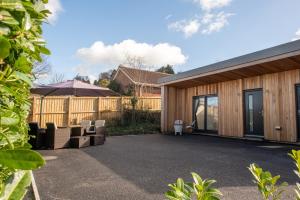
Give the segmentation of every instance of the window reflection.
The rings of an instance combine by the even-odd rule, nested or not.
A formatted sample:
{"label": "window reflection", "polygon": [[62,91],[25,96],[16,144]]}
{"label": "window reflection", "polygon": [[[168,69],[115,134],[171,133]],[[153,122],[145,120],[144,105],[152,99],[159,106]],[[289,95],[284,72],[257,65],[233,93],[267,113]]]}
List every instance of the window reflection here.
{"label": "window reflection", "polygon": [[196,112],[196,116],[197,126],[198,129],[202,129],[203,130],[205,128],[204,125],[205,107],[205,98],[201,98],[200,97],[199,102]]}
{"label": "window reflection", "polygon": [[217,131],[218,129],[218,97],[216,96],[204,96],[202,97],[196,97],[194,100],[194,106],[195,104],[194,112],[194,116],[196,121],[196,125],[198,130],[206,130]]}
{"label": "window reflection", "polygon": [[254,128],[253,119],[253,95],[248,95],[248,102],[249,118],[249,126],[250,132],[253,132]]}
{"label": "window reflection", "polygon": [[207,130],[217,130],[218,128],[218,97],[207,97]]}

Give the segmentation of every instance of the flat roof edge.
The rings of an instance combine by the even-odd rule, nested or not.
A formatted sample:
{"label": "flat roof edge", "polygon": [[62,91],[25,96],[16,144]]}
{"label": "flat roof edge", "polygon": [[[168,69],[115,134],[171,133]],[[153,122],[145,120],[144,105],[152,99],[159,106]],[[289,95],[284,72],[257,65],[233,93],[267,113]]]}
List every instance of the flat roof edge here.
{"label": "flat roof edge", "polygon": [[158,82],[161,85],[167,85],[172,83],[179,82],[183,79],[187,79],[188,80],[198,76],[205,75],[203,74],[216,72],[220,70],[225,70],[223,71],[229,70],[234,67],[237,66],[247,65],[248,66],[253,63],[276,57],[285,57],[283,56],[295,53],[300,55],[300,39],[292,42],[286,43],[276,46],[258,51],[233,58],[219,62],[208,65],[194,69],[185,72],[170,76],[159,79]]}

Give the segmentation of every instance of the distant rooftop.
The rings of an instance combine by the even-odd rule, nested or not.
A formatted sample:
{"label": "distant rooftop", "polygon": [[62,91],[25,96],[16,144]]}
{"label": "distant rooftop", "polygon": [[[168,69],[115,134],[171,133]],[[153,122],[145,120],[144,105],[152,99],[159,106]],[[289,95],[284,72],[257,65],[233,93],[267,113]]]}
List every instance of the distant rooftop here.
{"label": "distant rooftop", "polygon": [[75,80],[70,80],[64,81],[60,83],[49,84],[47,85],[41,85],[43,86],[59,88],[75,88],[90,89],[94,89],[109,90],[108,88],[102,87],[87,83],[74,79]]}
{"label": "distant rooftop", "polygon": [[147,70],[133,68],[127,67],[123,65],[119,65],[119,70],[121,70],[129,76],[133,81],[137,83],[154,84],[158,84],[158,80],[161,78],[170,76],[170,74],[160,72],[156,72]]}

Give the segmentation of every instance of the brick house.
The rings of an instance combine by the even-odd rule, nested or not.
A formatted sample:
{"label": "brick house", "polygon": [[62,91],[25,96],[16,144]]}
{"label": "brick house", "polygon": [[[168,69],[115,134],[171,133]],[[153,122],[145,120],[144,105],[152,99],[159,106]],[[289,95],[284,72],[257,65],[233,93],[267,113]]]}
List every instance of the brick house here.
{"label": "brick house", "polygon": [[121,91],[125,93],[127,93],[131,90],[136,92],[136,96],[159,96],[161,95],[161,91],[160,87],[158,83],[158,79],[168,76],[170,76],[170,74],[163,73],[144,70],[126,67],[122,65],[120,65],[117,70],[115,74],[113,75],[112,80],[116,81],[120,86]]}

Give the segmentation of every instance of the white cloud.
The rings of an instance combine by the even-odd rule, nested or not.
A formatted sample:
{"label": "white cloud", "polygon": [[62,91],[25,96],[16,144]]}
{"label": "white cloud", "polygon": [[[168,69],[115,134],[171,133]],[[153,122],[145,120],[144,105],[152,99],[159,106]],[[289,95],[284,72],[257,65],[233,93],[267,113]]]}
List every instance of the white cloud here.
{"label": "white cloud", "polygon": [[76,54],[78,58],[82,60],[84,64],[77,67],[75,70],[83,74],[87,71],[89,66],[101,66],[103,71],[120,64],[126,64],[126,59],[128,56],[135,57],[141,57],[145,65],[150,66],[159,67],[167,64],[174,65],[178,65],[186,63],[187,58],[182,52],[180,48],[176,46],[166,43],[160,43],[155,45],[146,43],[139,43],[133,40],[128,39],[121,42],[110,45],[106,45],[101,41],[97,41],[93,43],[90,47],[78,49]]}
{"label": "white cloud", "polygon": [[63,10],[63,8],[61,4],[60,0],[49,0],[48,3],[47,5],[46,3],[46,7],[49,11],[50,9],[51,14],[48,17],[48,19],[49,23],[54,24],[57,20],[59,15]]}
{"label": "white cloud", "polygon": [[191,36],[197,33],[205,34],[209,34],[220,31],[224,27],[229,24],[228,18],[233,15],[235,14],[231,13],[227,13],[223,11],[216,12],[215,9],[222,8],[229,5],[230,4],[232,0],[192,0],[196,3],[199,4],[204,14],[200,17],[196,15],[193,18],[189,19],[185,19],[173,22],[168,24],[168,28],[169,30],[173,30],[177,32],[182,32],[186,38]]}
{"label": "white cloud", "polygon": [[299,40],[300,38],[300,27],[295,34],[294,39],[293,37],[292,41]]}
{"label": "white cloud", "polygon": [[195,34],[199,32],[203,34],[209,34],[220,31],[224,27],[229,24],[228,19],[228,18],[234,14],[231,13],[220,12],[216,14],[210,13],[206,13],[204,16],[200,17],[195,17],[192,19],[188,21],[186,20],[182,20],[174,22],[168,25],[168,29],[183,33],[185,37],[190,37]]}
{"label": "white cloud", "polygon": [[168,20],[174,15],[170,14],[166,16],[165,15],[165,20]]}
{"label": "white cloud", "polygon": [[72,70],[81,76],[88,76],[88,77],[90,81],[90,83],[93,83],[96,79],[97,81],[98,74],[93,73],[92,71],[92,67],[90,65],[86,64],[79,64],[79,65],[73,68]]}
{"label": "white cloud", "polygon": [[183,20],[174,22],[168,25],[168,28],[174,30],[178,32],[183,32],[185,36],[185,37],[189,37],[198,32],[199,28],[200,28],[200,24],[198,19],[194,19],[189,21]]}
{"label": "white cloud", "polygon": [[208,11],[213,10],[211,9],[221,8],[226,6],[230,4],[231,2],[231,0],[195,0],[193,1],[200,5],[203,10]]}
{"label": "white cloud", "polygon": [[234,14],[230,13],[227,13],[221,12],[216,15],[211,15],[209,19],[205,19],[202,21],[205,21],[207,25],[202,31],[203,34],[211,34],[211,33],[220,31],[222,28],[229,24],[228,19],[228,18]]}

